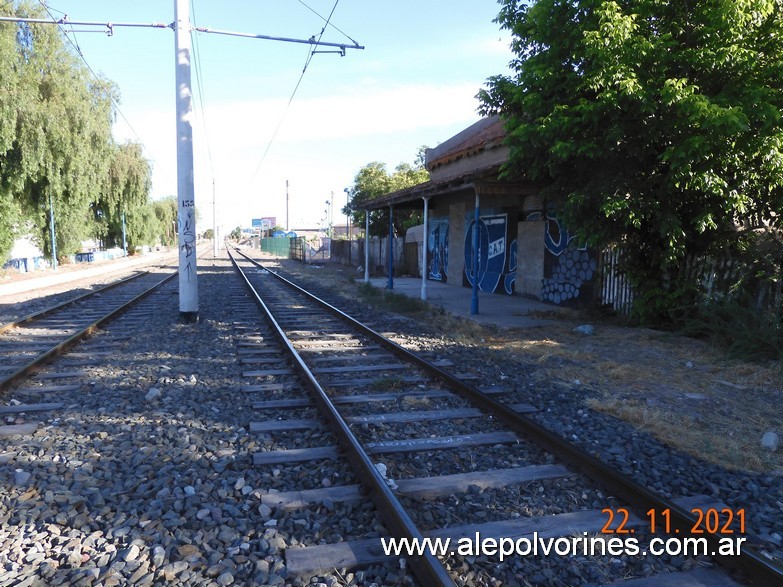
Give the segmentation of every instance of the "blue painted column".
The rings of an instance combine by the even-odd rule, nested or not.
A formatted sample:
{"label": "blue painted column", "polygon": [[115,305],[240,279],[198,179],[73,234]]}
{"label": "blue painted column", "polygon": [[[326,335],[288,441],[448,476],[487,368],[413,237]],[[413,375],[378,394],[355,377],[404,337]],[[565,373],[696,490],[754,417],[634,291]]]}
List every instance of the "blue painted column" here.
{"label": "blue painted column", "polygon": [[430,196],[424,196],[423,199],[424,203],[423,222],[423,239],[421,289],[420,298],[425,301],[427,300],[427,287],[428,265],[428,205]]}
{"label": "blue painted column", "polygon": [[479,254],[479,226],[480,204],[479,195],[476,191],[475,200],[475,209],[473,235],[473,282],[470,312],[473,316],[479,313],[478,283],[479,279],[479,265],[480,261]]}
{"label": "blue painted column", "polygon": [[394,267],[393,254],[394,237],[393,232],[393,206],[389,205],[389,230],[388,253],[388,274],[387,289],[392,290],[393,288],[393,271]]}

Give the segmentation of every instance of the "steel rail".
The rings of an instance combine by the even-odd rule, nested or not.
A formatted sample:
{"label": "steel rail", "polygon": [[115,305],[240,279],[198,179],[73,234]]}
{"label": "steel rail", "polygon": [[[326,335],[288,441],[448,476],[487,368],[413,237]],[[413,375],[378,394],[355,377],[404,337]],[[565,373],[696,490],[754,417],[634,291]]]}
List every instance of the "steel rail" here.
{"label": "steel rail", "polygon": [[[252,294],[256,303],[262,310],[278,337],[294,359],[298,371],[309,382],[314,398],[329,422],[349,460],[364,486],[369,489],[370,496],[390,530],[396,537],[417,540],[422,544],[424,538],[373,463],[314,375],[290,341],[266,304],[252,285],[232,254],[228,251],[230,259]],[[422,556],[409,556],[412,570],[422,584],[430,586],[454,586],[453,581],[437,557],[428,552]]]}
{"label": "steel rail", "polygon": [[142,271],[135,274],[99,288],[88,292],[45,309],[25,316],[17,320],[0,325],[0,334],[19,326],[33,321],[48,315],[56,311],[79,302],[93,295],[104,292],[122,285],[149,273],[149,271]]}
{"label": "steel rail", "polygon": [[50,359],[64,353],[78,342],[89,336],[104,324],[142,300],[158,288],[179,274],[174,272],[128,301],[69,337],[64,341],[56,345],[38,356],[26,365],[0,381],[0,392],[4,391],[29,375]]}
{"label": "steel rail", "polygon": [[452,386],[460,395],[474,402],[518,432],[625,501],[644,516],[652,508],[659,514],[667,508],[671,513],[671,528],[678,536],[706,538],[716,560],[724,567],[740,571],[757,584],[765,586],[779,584],[783,585],[783,567],[765,558],[752,547],[743,545],[739,555],[720,555],[718,547],[721,536],[703,529],[702,533],[695,534],[690,531],[698,526],[698,521],[690,512],[675,503],[628,478],[619,471],[522,414],[518,413],[477,389],[418,356],[282,276],[241,253],[250,261],[339,317],[351,323],[366,334],[398,355],[414,362],[422,368]]}

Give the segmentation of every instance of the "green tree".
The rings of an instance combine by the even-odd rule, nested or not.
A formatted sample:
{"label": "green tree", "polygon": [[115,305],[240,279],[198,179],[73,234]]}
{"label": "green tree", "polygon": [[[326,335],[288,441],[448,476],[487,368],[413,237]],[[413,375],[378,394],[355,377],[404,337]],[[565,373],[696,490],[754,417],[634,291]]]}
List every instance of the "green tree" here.
{"label": "green tree", "polygon": [[155,216],[157,220],[157,233],[158,239],[164,246],[172,246],[176,244],[177,240],[177,200],[175,196],[168,197],[154,201],[152,204]]}
{"label": "green tree", "polygon": [[[117,90],[107,81],[94,81],[88,69],[65,46],[57,27],[31,24],[0,23],[0,198],[2,211],[10,214],[0,222],[0,256],[11,232],[21,225],[29,226],[46,253],[51,252],[49,211],[54,209],[58,253],[64,255],[77,251],[81,239],[91,235],[90,206],[107,171],[111,147],[112,99]],[[15,10],[10,2],[0,8],[0,13],[39,18],[44,16],[40,7],[23,2]]]}
{"label": "green tree", "polygon": [[525,176],[542,184],[544,197],[559,208],[570,229],[592,244],[622,243],[626,252],[627,269],[637,290],[636,307],[648,321],[670,318],[672,308],[689,306],[693,299],[693,286],[680,279],[686,256],[744,247],[759,234],[779,239],[783,209],[783,0],[695,0],[683,3],[654,0],[501,0],[502,8],[496,22],[513,33],[513,75],[492,77],[479,96],[484,114],[499,113],[505,122],[511,152],[505,176]]}
{"label": "green tree", "polygon": [[153,205],[136,206],[126,214],[127,230],[127,241],[129,254],[133,254],[136,249],[143,246],[151,246],[159,239],[159,227]]}
{"label": "green tree", "polygon": [[[156,223],[149,224],[152,220],[145,212],[136,214],[140,210],[149,207],[149,193],[151,185],[151,170],[149,162],[143,157],[140,144],[128,142],[121,145],[113,145],[107,174],[99,197],[92,205],[95,223],[94,224],[96,236],[101,239],[106,247],[122,246],[122,218],[124,213],[126,221],[126,232],[132,232],[136,235],[147,234],[149,229],[154,227],[155,234],[152,240],[137,244],[154,244],[158,237]],[[146,226],[134,227],[131,223],[137,220],[143,222]],[[150,211],[154,214],[154,210],[150,207]]]}
{"label": "green tree", "polygon": [[[421,147],[415,164],[401,163],[396,167],[393,173],[388,172],[384,163],[375,161],[367,164],[359,170],[354,180],[354,184],[350,189],[350,204],[342,209],[343,214],[350,212],[353,225],[364,226],[364,212],[358,209],[363,204],[391,193],[428,181],[430,175],[424,167],[423,154],[425,147]],[[396,234],[403,234],[406,229],[421,222],[421,214],[417,211],[396,209],[394,213],[394,229]],[[371,216],[370,227],[370,235],[375,236],[388,236],[389,227],[388,212],[382,214],[376,213]]]}

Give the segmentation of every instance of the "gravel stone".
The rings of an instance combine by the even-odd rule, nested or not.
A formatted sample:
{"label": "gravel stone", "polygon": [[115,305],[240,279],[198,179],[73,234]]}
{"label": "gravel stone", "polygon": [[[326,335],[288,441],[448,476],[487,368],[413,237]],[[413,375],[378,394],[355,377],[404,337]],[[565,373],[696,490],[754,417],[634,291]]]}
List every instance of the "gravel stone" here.
{"label": "gravel stone", "polygon": [[161,390],[157,388],[153,387],[145,394],[145,400],[149,402],[155,401],[160,398],[161,394]]}
{"label": "gravel stone", "polygon": [[762,448],[771,452],[775,452],[779,446],[779,435],[773,431],[769,431],[764,434],[762,438],[761,443]]}

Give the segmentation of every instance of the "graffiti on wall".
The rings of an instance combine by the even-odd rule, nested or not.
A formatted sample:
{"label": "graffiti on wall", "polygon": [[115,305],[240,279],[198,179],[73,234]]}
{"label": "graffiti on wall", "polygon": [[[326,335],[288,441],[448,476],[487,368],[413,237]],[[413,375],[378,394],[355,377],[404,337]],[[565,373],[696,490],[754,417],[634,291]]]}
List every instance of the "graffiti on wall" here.
{"label": "graffiti on wall", "polygon": [[[478,267],[474,267],[475,263],[474,254],[474,227],[476,223],[473,216],[467,215],[464,248],[464,275],[467,285],[473,286],[474,279],[478,280],[479,289],[486,292],[513,293],[514,279],[516,267],[516,240],[508,247],[508,214],[494,214],[479,217],[478,226]],[[513,257],[513,269],[508,265]]]}
{"label": "graffiti on wall", "polygon": [[[583,286],[593,281],[597,267],[596,259],[592,257],[586,246],[579,246],[575,238],[557,218],[553,212],[549,211],[546,215],[545,236],[545,253],[544,274],[540,299],[560,305],[584,297]],[[528,215],[527,220],[539,220],[541,216],[540,212]]]}
{"label": "graffiti on wall", "polygon": [[427,255],[429,262],[428,278],[437,281],[447,282],[448,256],[448,239],[449,225],[447,217],[442,219],[430,219],[428,222],[428,232],[427,243],[428,251]]}

